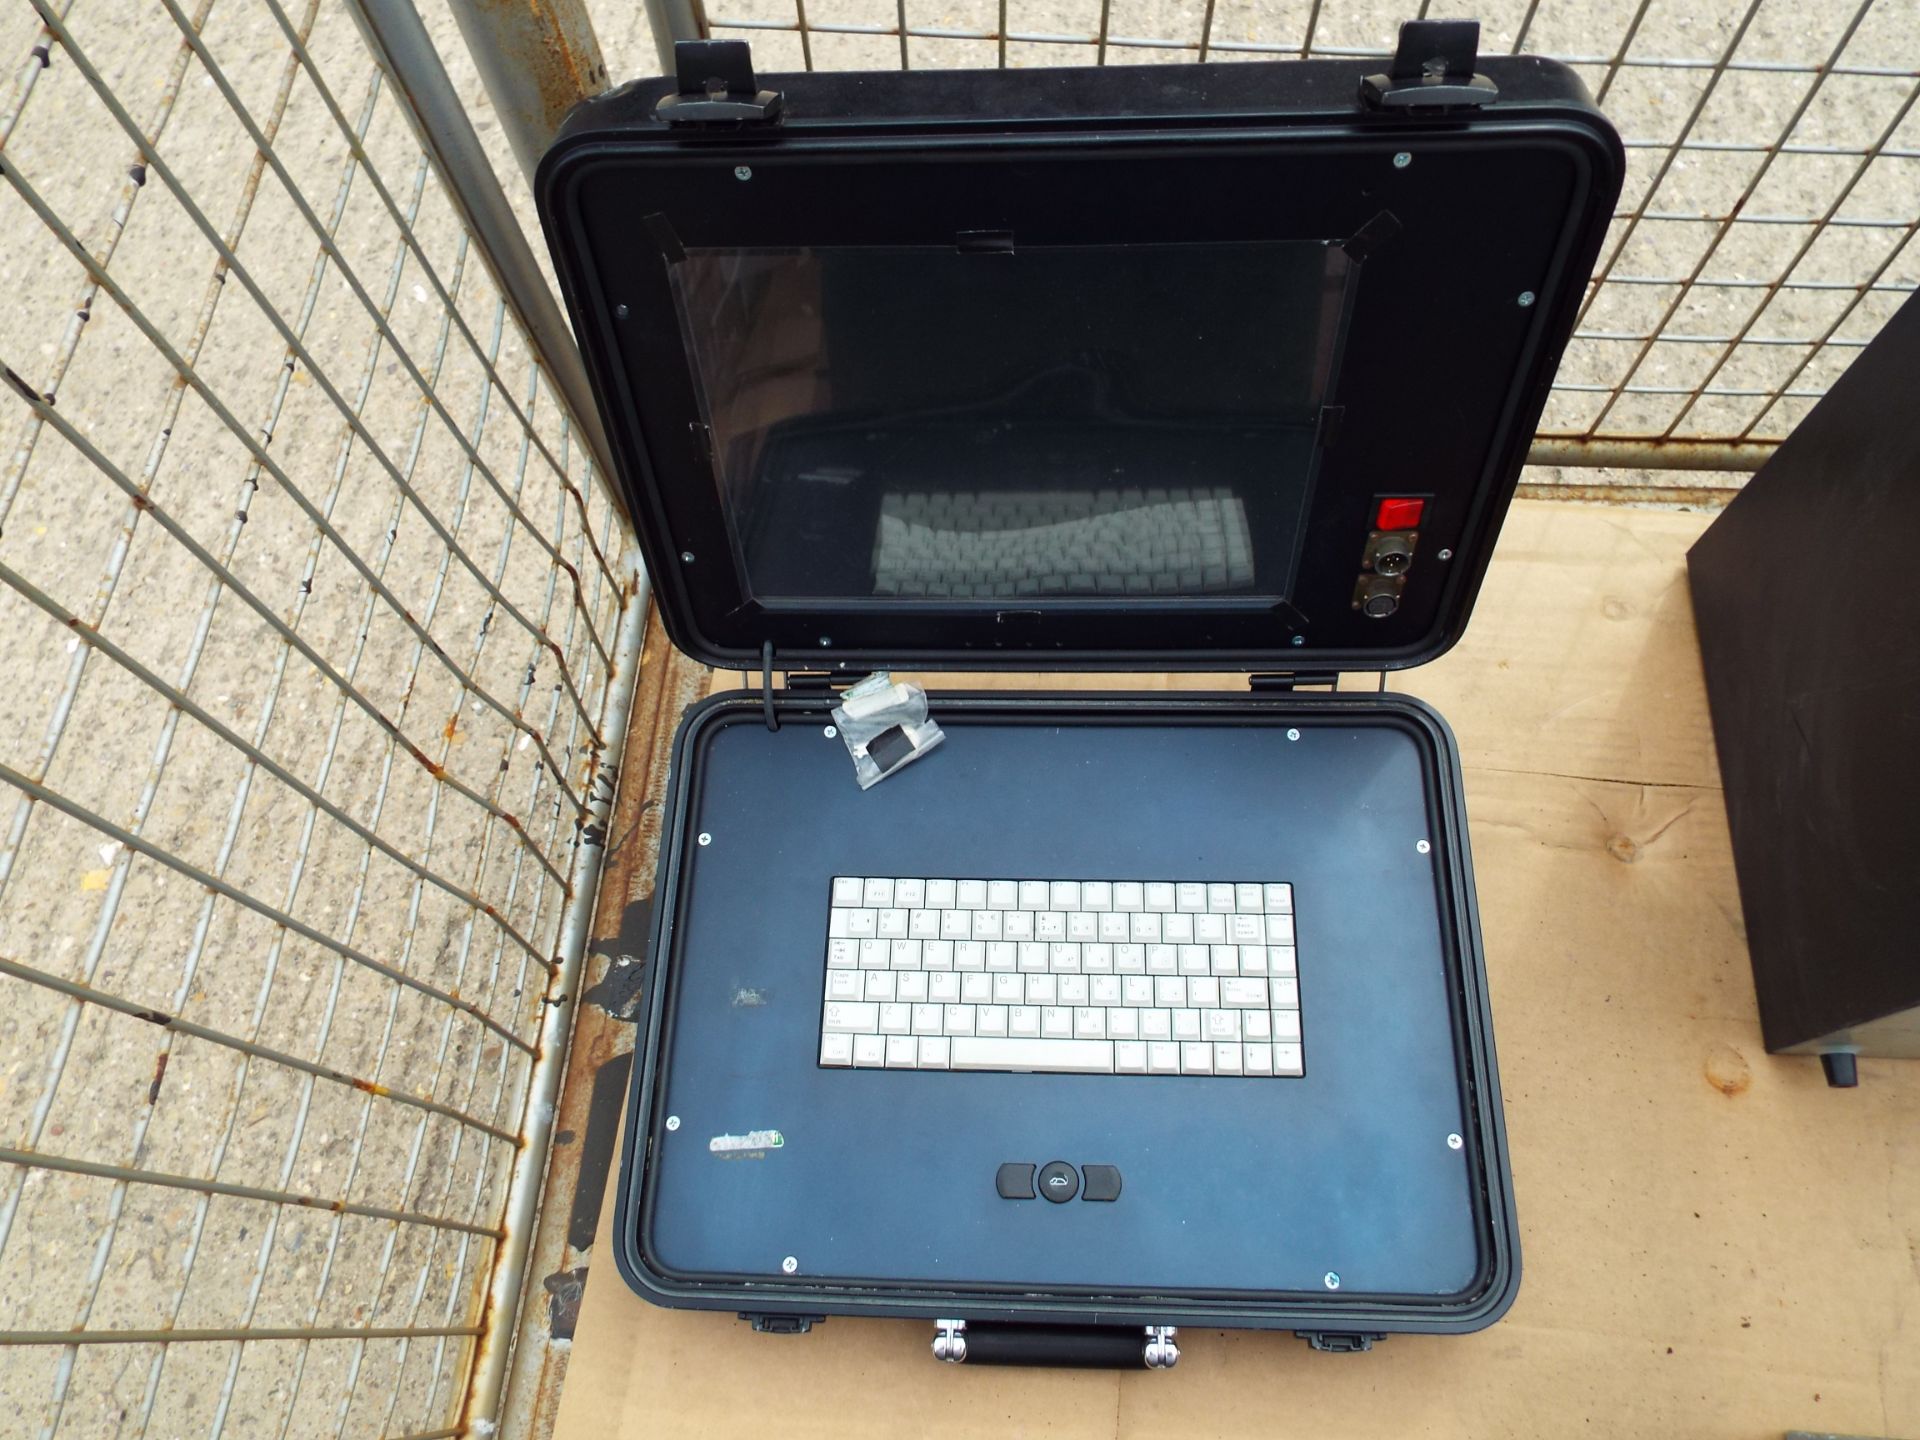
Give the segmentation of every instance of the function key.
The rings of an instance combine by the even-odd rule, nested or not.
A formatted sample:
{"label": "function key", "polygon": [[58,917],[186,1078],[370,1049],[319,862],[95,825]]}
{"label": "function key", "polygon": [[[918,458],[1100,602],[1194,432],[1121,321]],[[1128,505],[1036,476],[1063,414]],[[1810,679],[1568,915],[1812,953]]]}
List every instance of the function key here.
{"label": "function key", "polygon": [[931,909],[952,909],[955,905],[956,882],[951,879],[930,879],[926,881],[925,906]]}
{"label": "function key", "polygon": [[980,880],[963,880],[957,881],[956,892],[956,908],[971,910],[982,910],[988,907],[988,889],[987,882]]}
{"label": "function key", "polygon": [[893,903],[893,881],[889,878],[867,878],[864,882],[863,903],[866,907],[875,908],[891,907]]}
{"label": "function key", "polygon": [[894,883],[894,896],[893,903],[896,907],[908,909],[922,908],[925,903],[925,880],[915,879],[897,879]]}

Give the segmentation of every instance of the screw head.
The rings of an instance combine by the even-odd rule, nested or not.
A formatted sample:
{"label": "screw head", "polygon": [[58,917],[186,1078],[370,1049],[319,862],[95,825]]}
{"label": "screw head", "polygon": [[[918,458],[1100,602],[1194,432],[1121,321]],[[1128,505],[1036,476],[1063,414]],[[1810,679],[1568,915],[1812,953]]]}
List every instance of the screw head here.
{"label": "screw head", "polygon": [[624,320],[630,315],[630,307],[624,303],[615,305],[613,313],[616,319]]}
{"label": "screw head", "polygon": [[1412,163],[1412,155],[1408,152],[1403,151],[1395,154],[1392,161],[1393,165],[1396,169],[1405,169]]}
{"label": "screw head", "polygon": [[1416,847],[1417,852],[1424,855],[1430,852],[1431,848],[1429,841],[1423,839],[1417,842]]}
{"label": "screw head", "polygon": [[1452,557],[1453,553],[1451,549],[1443,548],[1437,554],[1437,559],[1442,562],[1449,561]]}
{"label": "screw head", "polygon": [[832,739],[837,737],[837,728],[832,725],[827,725],[822,732],[825,738]]}
{"label": "screw head", "polygon": [[1531,307],[1535,302],[1537,297],[1534,292],[1530,291],[1524,291],[1518,296],[1517,303],[1523,308]]}
{"label": "screw head", "polygon": [[710,845],[712,837],[709,832],[701,832],[697,838],[697,843],[703,847]]}
{"label": "screw head", "polygon": [[1341,1283],[1341,1278],[1337,1272],[1330,1271],[1325,1274],[1323,1283],[1328,1290],[1339,1290]]}
{"label": "screw head", "polygon": [[1303,635],[1297,634],[1291,637],[1290,643],[1294,646],[1302,646],[1305,642]]}
{"label": "screw head", "polygon": [[752,177],[752,171],[750,167],[745,165],[735,166],[733,173],[736,180],[743,181],[749,181]]}
{"label": "screw head", "polygon": [[1290,741],[1297,741],[1300,737],[1300,731],[1296,728],[1289,728],[1286,733],[1286,738]]}
{"label": "screw head", "polygon": [[681,552],[680,559],[685,563],[690,564],[695,561],[695,554],[689,550]]}
{"label": "screw head", "polygon": [[665,1128],[670,1132],[679,1130],[681,1123],[681,1119],[676,1115],[668,1117],[665,1122]]}
{"label": "screw head", "polygon": [[799,1263],[796,1257],[789,1255],[782,1260],[781,1267],[783,1272],[790,1275],[796,1273],[799,1267]]}
{"label": "screw head", "polygon": [[1462,1149],[1464,1142],[1462,1136],[1457,1133],[1450,1133],[1447,1137],[1447,1144],[1449,1148],[1456,1151]]}
{"label": "screw head", "polygon": [[824,636],[820,636],[818,642],[821,648],[830,648],[833,642],[830,637]]}

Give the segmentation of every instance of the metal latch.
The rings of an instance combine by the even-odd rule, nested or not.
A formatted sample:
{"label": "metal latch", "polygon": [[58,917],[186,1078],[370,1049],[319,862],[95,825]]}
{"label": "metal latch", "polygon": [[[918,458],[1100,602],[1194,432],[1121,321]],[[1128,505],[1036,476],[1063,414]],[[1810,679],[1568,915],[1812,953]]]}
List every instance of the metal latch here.
{"label": "metal latch", "polygon": [[1375,1341],[1385,1339],[1385,1333],[1302,1331],[1297,1331],[1296,1335],[1307,1342],[1314,1350],[1329,1353],[1361,1353],[1370,1351]]}
{"label": "metal latch", "polygon": [[1289,692],[1301,687],[1315,687],[1338,688],[1338,671],[1309,671],[1305,672],[1261,672],[1250,674],[1248,678],[1249,689],[1255,692]]}
{"label": "metal latch", "polygon": [[962,1363],[966,1360],[967,1344],[965,1334],[967,1323],[964,1319],[937,1319],[935,1336],[931,1347],[936,1359],[950,1363]]}
{"label": "metal latch", "polygon": [[759,88],[747,42],[735,40],[682,40],[674,45],[677,93],[663,97],[656,105],[656,115],[670,125],[760,125],[778,123],[784,107],[784,93]]}
{"label": "metal latch", "polygon": [[1112,1368],[1126,1368],[1141,1364],[1150,1369],[1171,1369],[1179,1359],[1175,1326],[1150,1324],[1137,1331],[1111,1326],[1053,1326],[1021,1323],[979,1322],[969,1332],[969,1322],[959,1318],[936,1319],[931,1353],[943,1363],[967,1363],[971,1354],[975,1364]]}
{"label": "metal latch", "polygon": [[784,1335],[807,1333],[815,1323],[824,1323],[826,1317],[822,1315],[772,1314],[748,1312],[738,1312],[738,1318],[749,1322],[755,1332]]}
{"label": "metal latch", "polygon": [[1398,111],[1480,107],[1496,101],[1499,91],[1490,79],[1475,72],[1480,24],[1471,20],[1416,20],[1403,23],[1389,73],[1366,76],[1359,87],[1362,101],[1372,108]]}

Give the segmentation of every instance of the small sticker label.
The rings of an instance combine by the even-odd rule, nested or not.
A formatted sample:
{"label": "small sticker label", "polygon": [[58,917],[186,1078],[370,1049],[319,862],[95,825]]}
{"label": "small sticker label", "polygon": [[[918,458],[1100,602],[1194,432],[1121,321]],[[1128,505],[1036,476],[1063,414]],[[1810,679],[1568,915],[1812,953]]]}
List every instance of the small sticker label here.
{"label": "small sticker label", "polygon": [[729,1155],[780,1148],[784,1145],[784,1138],[779,1130],[761,1129],[738,1135],[724,1134],[713,1137],[709,1142],[709,1151],[714,1154]]}

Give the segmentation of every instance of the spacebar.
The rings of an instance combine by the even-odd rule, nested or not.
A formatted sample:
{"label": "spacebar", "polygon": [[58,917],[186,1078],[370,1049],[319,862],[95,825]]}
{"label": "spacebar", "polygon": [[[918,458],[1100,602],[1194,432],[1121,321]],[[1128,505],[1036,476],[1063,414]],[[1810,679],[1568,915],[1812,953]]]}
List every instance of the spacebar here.
{"label": "spacebar", "polygon": [[950,1068],[956,1070],[1014,1070],[1084,1073],[1113,1073],[1113,1053],[1111,1041],[1047,1039],[955,1037],[951,1042]]}

